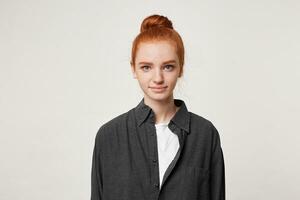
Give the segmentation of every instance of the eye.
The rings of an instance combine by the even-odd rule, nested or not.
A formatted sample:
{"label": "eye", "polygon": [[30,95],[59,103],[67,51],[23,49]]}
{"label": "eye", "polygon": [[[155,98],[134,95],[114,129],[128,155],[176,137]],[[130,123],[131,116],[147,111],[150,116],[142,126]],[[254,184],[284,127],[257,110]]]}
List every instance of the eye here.
{"label": "eye", "polygon": [[168,70],[166,71],[170,71],[175,67],[173,65],[167,65],[164,67]]}
{"label": "eye", "polygon": [[144,66],[139,67],[144,71],[149,71],[150,68],[151,67],[146,65]]}

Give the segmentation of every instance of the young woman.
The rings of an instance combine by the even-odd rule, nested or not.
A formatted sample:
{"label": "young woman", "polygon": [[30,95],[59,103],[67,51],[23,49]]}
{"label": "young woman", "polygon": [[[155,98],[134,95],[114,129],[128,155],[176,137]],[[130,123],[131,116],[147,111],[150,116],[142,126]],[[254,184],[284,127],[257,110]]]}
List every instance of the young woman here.
{"label": "young woman", "polygon": [[100,127],[96,136],[92,163],[91,200],[206,200],[225,200],[225,171],[223,155],[218,131],[210,121],[188,110],[184,101],[180,99],[175,99],[173,93],[177,80],[183,75],[184,57],[184,47],[181,37],[173,28],[172,22],[166,17],[158,15],[151,15],[143,20],[140,33],[134,40],[132,48],[131,68],[133,75],[137,80],[143,92],[144,96],[138,104],[127,112],[123,113],[107,122]]}

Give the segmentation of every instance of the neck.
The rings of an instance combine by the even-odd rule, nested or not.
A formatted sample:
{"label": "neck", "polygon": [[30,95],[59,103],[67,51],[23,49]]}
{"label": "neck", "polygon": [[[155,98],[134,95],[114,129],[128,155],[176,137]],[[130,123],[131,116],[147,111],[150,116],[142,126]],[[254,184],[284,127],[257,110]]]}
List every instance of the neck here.
{"label": "neck", "polygon": [[169,122],[175,114],[179,108],[180,107],[175,106],[173,96],[169,96],[171,97],[165,100],[159,101],[158,101],[148,98],[145,97],[144,99],[144,103],[150,107],[151,107],[155,115],[155,123],[162,123]]}

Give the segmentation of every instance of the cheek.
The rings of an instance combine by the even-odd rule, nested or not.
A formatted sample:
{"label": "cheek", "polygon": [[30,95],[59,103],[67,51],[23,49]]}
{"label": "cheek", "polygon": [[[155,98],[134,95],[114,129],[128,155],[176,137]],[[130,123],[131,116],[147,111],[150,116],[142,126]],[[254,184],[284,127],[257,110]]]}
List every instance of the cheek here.
{"label": "cheek", "polygon": [[151,76],[153,76],[149,73],[139,73],[138,72],[137,77],[139,81],[139,82],[144,83],[149,82],[147,81],[151,80]]}
{"label": "cheek", "polygon": [[175,74],[169,74],[171,75],[167,75],[166,74],[165,79],[169,84],[176,84],[177,80],[178,80],[178,76]]}
{"label": "cheek", "polygon": [[144,76],[143,78],[139,78],[138,81],[140,86],[144,88],[147,88],[148,86],[148,81],[149,83],[148,78],[147,80]]}

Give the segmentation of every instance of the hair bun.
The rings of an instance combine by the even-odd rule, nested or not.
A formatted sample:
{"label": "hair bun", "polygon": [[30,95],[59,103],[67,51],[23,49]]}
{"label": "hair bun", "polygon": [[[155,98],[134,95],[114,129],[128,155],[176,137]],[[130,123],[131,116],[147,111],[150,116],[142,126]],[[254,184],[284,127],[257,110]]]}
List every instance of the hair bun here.
{"label": "hair bun", "polygon": [[173,29],[173,27],[172,23],[168,18],[164,16],[158,15],[154,14],[156,15],[153,15],[146,17],[143,21],[141,25],[140,32],[143,32],[148,30],[152,28],[168,28]]}

